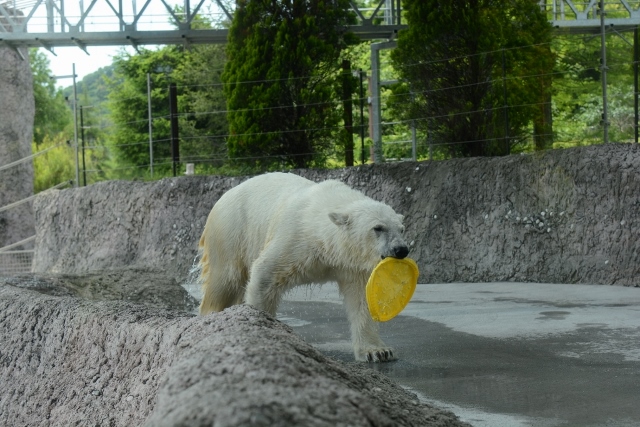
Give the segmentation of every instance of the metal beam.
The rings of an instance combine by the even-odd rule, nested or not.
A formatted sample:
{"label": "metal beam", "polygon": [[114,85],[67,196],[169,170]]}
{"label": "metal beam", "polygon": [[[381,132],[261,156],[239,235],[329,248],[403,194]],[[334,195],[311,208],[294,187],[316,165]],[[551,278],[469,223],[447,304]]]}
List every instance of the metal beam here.
{"label": "metal beam", "polygon": [[382,142],[381,115],[380,88],[380,60],[379,51],[385,49],[394,49],[398,44],[394,41],[387,41],[389,42],[375,43],[371,44],[371,89],[370,87],[372,108],[371,110],[372,132],[374,162],[379,163],[384,161],[383,155]]}
{"label": "metal beam", "polygon": [[[557,32],[564,33],[599,33],[601,29],[600,17],[598,13],[599,0],[540,0],[539,5]],[[615,28],[620,31],[633,29],[640,24],[640,3],[636,0],[606,0],[605,11],[607,15],[606,26]]]}
{"label": "metal beam", "polygon": [[[10,3],[0,3],[0,41],[15,47],[44,47],[48,49],[55,47],[78,46],[84,50],[90,46],[144,45],[226,43],[228,32],[224,25],[233,19],[233,14],[223,0],[184,0],[181,13],[176,12],[168,0],[141,0],[142,7],[137,11],[130,0],[86,0],[87,8],[80,8],[77,0],[33,0],[32,4],[19,10],[12,9]],[[406,27],[401,20],[400,0],[376,0],[371,8],[361,9],[351,1],[351,8],[358,21],[357,25],[349,26],[350,30],[364,40],[381,40],[394,38],[398,31]],[[216,29],[194,29],[192,24],[199,14],[210,21]]]}
{"label": "metal beam", "polygon": [[[232,20],[233,14],[224,0],[184,0],[182,13],[176,13],[168,0],[139,0],[143,7],[136,11],[131,0],[84,0],[89,5],[84,9],[80,9],[77,0],[32,0],[24,3],[20,10],[11,9],[12,2],[0,3],[0,40],[14,47],[43,47],[44,43],[50,49],[56,46],[75,46],[78,41],[85,46],[177,44],[226,43],[227,31],[223,24]],[[349,5],[358,22],[349,29],[364,40],[392,40],[400,29],[407,27],[402,21],[401,0],[377,0],[368,8],[360,8],[352,0]],[[596,9],[598,0],[539,0],[539,4],[556,30],[562,33],[598,33],[601,27]],[[640,24],[640,3],[636,0],[606,0],[607,25],[620,31],[635,28]],[[199,15],[208,18],[216,28],[207,30],[193,29],[193,21]]]}

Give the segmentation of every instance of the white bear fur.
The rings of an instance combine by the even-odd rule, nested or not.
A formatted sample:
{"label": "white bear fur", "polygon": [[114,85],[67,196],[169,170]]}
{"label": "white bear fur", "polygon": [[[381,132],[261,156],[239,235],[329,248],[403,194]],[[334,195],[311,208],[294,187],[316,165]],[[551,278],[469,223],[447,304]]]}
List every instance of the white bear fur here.
{"label": "white bear fur", "polygon": [[222,310],[232,305],[244,302],[275,315],[281,296],[288,290],[297,285],[337,282],[342,295],[350,323],[354,353],[357,360],[386,361],[394,358],[393,351],[380,340],[377,325],[370,316],[365,296],[366,283],[372,271],[382,258],[394,255],[394,248],[404,247],[402,217],[387,205],[373,200],[337,181],[330,180],[318,184],[291,173],[269,173],[252,178],[225,193],[215,205],[209,215],[199,243],[201,277],[204,296],[200,308],[201,315]]}

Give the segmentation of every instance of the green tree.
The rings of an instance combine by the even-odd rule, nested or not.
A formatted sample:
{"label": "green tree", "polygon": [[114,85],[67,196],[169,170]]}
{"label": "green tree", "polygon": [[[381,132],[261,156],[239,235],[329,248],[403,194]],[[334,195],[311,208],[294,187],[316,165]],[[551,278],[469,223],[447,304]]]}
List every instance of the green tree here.
{"label": "green tree", "polygon": [[[554,128],[556,135],[556,146],[569,146],[601,143],[603,135],[602,121],[602,86],[600,66],[601,44],[600,37],[577,35],[555,36],[553,43],[553,49],[557,56],[556,77],[553,82]],[[610,125],[609,136],[612,141],[632,141],[634,137],[634,126],[633,51],[630,33],[611,34],[606,37],[608,70],[607,75],[609,119]]]}
{"label": "green tree", "polygon": [[154,50],[141,50],[140,54],[131,55],[124,53],[115,58],[115,73],[111,82],[110,107],[114,128],[110,143],[117,165],[113,165],[123,177],[143,176],[150,166],[147,84],[147,72],[151,80],[151,98],[153,122],[153,147],[154,171],[160,176],[168,174],[172,170],[170,139],[169,101],[168,90],[170,82],[178,86],[178,101],[180,140],[180,155],[182,161],[220,166],[226,157],[224,137],[227,133],[224,98],[219,78],[224,65],[224,47],[219,45],[206,46],[195,46],[189,51],[184,52],[180,46],[169,46]]}
{"label": "green tree", "polygon": [[71,124],[73,116],[70,109],[65,100],[62,90],[56,87],[56,81],[53,77],[49,65],[49,61],[45,55],[37,49],[29,49],[29,56],[34,82],[34,95],[36,111],[34,121],[34,140],[37,144],[41,144],[47,136],[52,137],[59,133],[64,131]]}
{"label": "green tree", "polygon": [[34,192],[37,193],[43,191],[66,181],[70,182],[75,179],[75,151],[63,134],[61,133],[52,136],[46,135],[43,140],[38,146],[35,142],[31,145],[35,154],[39,149],[43,153],[34,158]]}
{"label": "green tree", "polygon": [[224,45],[199,45],[184,53],[173,75],[176,83],[182,89],[179,95],[178,104],[182,114],[180,118],[181,156],[186,161],[198,164],[201,169],[208,170],[221,167],[227,162],[227,153],[226,138],[228,134],[228,129],[226,113],[226,100],[223,93],[221,77],[226,59]]}
{"label": "green tree", "polygon": [[131,55],[125,52],[114,58],[114,78],[110,80],[112,91],[109,97],[109,105],[114,127],[109,143],[112,154],[122,177],[130,177],[141,176],[149,170],[150,164],[147,83],[147,72],[151,77],[151,107],[153,114],[153,151],[154,163],[160,163],[153,168],[165,173],[170,170],[170,146],[169,142],[170,130],[168,115],[168,88],[171,73],[180,61],[180,53],[177,46],[169,46],[155,51],[142,49],[140,54]]}
{"label": "green tree", "polygon": [[[394,107],[404,120],[415,119],[418,128],[435,142],[443,144],[449,154],[459,156],[476,156],[505,154],[515,145],[526,141],[532,124],[537,123],[548,127],[541,105],[548,105],[551,83],[549,76],[552,72],[553,58],[548,44],[551,36],[551,27],[535,0],[454,0],[446,2],[435,0],[405,0],[403,4],[409,27],[398,34],[398,46],[391,54],[392,61],[404,83],[396,89]],[[505,114],[504,89],[507,93],[508,118]],[[506,76],[503,80],[503,62]]]}
{"label": "green tree", "polygon": [[354,21],[347,0],[337,0],[332,2],[292,0],[273,1],[269,0],[238,0],[229,35],[227,50],[228,61],[222,76],[227,100],[230,135],[228,142],[228,155],[236,161],[252,168],[265,169],[284,166],[301,168],[316,165],[323,165],[336,137],[341,117],[341,51],[356,40],[345,27]]}

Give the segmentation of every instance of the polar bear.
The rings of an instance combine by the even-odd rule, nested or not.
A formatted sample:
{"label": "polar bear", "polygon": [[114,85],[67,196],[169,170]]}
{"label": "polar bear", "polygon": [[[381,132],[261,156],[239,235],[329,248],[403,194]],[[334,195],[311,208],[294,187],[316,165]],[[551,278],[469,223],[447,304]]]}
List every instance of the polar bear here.
{"label": "polar bear", "polygon": [[385,257],[405,258],[409,251],[404,239],[402,217],[386,204],[375,201],[342,183],[334,180],[316,183],[291,173],[270,173],[254,177],[226,192],[211,210],[199,243],[201,280],[204,295],[200,307],[201,314],[222,310],[234,304],[246,303],[275,315],[281,296],[288,290],[297,285],[337,282],[345,305],[350,325],[355,359],[361,361],[388,361],[395,358],[392,350],[379,337],[377,325],[370,316],[365,294],[366,283],[374,267]]}

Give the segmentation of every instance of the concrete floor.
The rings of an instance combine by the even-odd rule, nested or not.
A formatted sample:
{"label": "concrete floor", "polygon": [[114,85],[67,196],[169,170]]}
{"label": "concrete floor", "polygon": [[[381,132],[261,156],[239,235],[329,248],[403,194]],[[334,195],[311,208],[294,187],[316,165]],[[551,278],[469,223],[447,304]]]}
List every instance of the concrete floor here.
{"label": "concrete floor", "polygon": [[[640,426],[640,289],[603,286],[511,283],[487,283],[483,284],[445,284],[419,285],[409,305],[398,317],[381,325],[381,334],[386,343],[395,348],[400,359],[395,362],[371,365],[427,401],[451,410],[473,426],[504,426]],[[330,356],[348,362],[353,361],[347,320],[335,286],[298,288],[287,295],[278,313],[279,318],[290,325],[309,342]]]}

